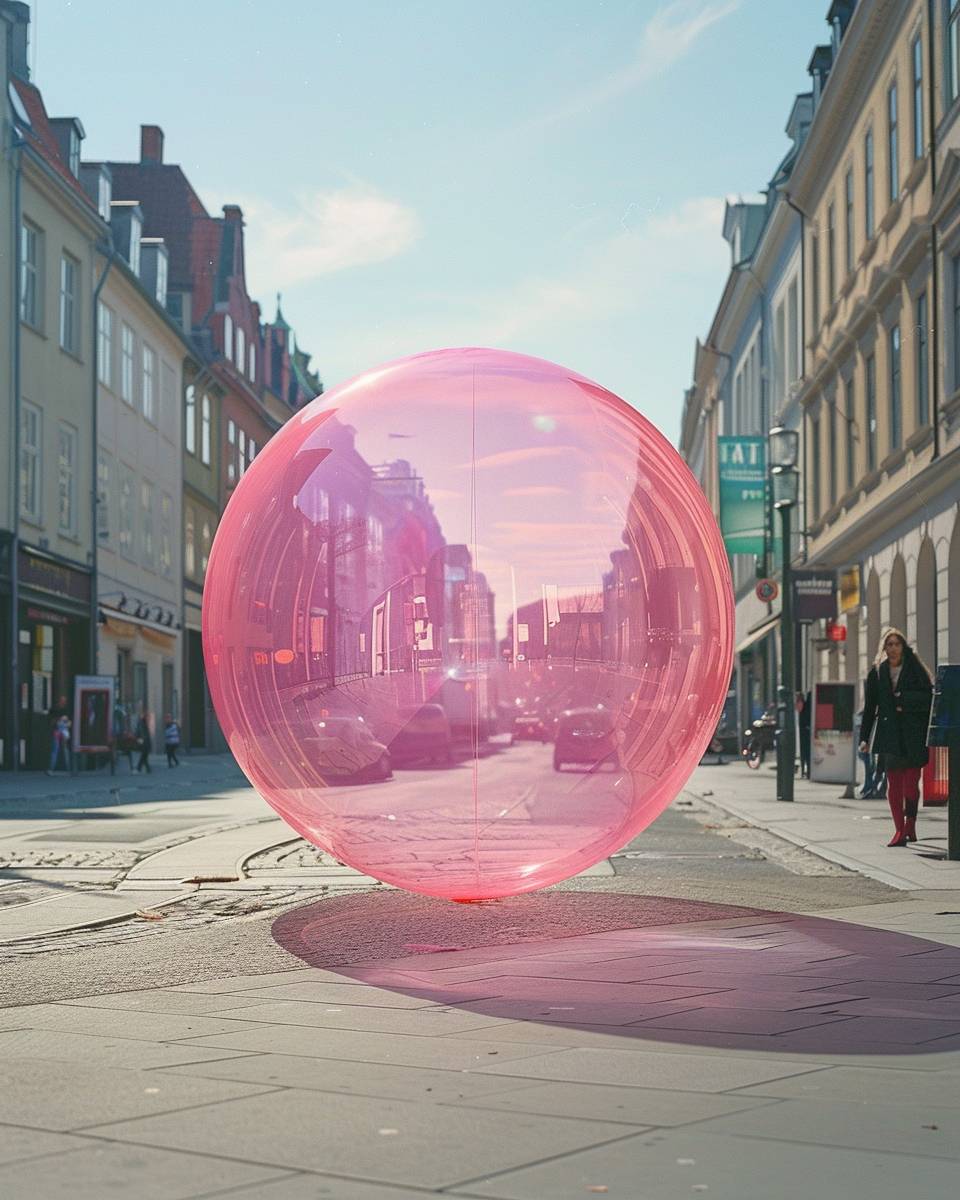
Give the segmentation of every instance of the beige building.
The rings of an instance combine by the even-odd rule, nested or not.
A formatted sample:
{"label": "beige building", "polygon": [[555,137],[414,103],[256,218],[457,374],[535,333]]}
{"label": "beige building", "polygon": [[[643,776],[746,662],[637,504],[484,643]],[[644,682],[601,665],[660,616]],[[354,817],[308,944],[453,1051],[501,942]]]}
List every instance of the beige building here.
{"label": "beige building", "polygon": [[[875,0],[871,3],[834,3],[834,44],[817,50],[813,123],[790,180],[790,197],[804,213],[805,372],[799,395],[804,412],[807,566],[837,570],[846,643],[827,650],[817,624],[809,629],[807,684],[814,678],[862,679],[877,649],[883,625],[901,626],[929,665],[960,658],[960,430],[957,419],[960,232],[954,152],[932,151],[935,132],[956,113],[956,73],[942,71],[948,42],[945,5],[931,6],[921,0]],[[939,14],[932,35],[927,21],[932,7]],[[943,186],[954,171],[951,200]]]}
{"label": "beige building", "polygon": [[3,3],[2,11],[11,77],[3,91],[3,187],[17,230],[14,278],[6,274],[3,300],[10,334],[3,388],[17,495],[4,495],[4,601],[3,710],[4,765],[48,766],[51,741],[49,711],[62,695],[72,700],[73,676],[89,672],[96,626],[93,523],[93,421],[94,371],[92,294],[98,269],[96,246],[106,238],[107,224],[78,179],[83,127],[75,117],[50,119],[37,89],[28,81],[26,5]]}
{"label": "beige building", "polygon": [[[182,490],[184,375],[196,367],[189,344],[166,310],[167,250],[161,239],[142,238],[142,215],[136,203],[112,201],[109,208],[114,255],[97,303],[98,416],[97,428],[99,671],[115,677],[128,728],[145,712],[159,749],[165,713],[181,720],[183,591]],[[111,180],[108,166],[92,163],[83,165],[84,181],[91,193],[109,195]]]}

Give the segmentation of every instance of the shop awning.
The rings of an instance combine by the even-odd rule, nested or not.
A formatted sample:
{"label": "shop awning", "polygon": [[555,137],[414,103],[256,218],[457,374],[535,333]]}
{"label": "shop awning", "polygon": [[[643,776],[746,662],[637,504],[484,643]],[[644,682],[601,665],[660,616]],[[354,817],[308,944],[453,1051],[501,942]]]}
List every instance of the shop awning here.
{"label": "shop awning", "polygon": [[780,615],[778,614],[767,619],[759,625],[750,630],[736,647],[736,654],[743,653],[778,627],[780,622]]}

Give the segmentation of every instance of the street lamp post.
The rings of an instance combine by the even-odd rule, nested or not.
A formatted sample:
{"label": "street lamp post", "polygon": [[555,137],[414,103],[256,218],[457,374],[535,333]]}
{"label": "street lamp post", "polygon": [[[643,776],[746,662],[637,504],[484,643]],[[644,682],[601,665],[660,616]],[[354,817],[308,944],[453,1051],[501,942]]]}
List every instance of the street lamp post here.
{"label": "street lamp post", "polygon": [[798,454],[799,433],[779,426],[769,431],[768,445],[773,507],[780,511],[782,532],[781,603],[781,677],[778,707],[782,716],[777,758],[777,800],[790,802],[794,801],[795,731],[795,710],[794,701],[795,679],[793,601],[791,571],[791,511],[797,503],[799,491]]}

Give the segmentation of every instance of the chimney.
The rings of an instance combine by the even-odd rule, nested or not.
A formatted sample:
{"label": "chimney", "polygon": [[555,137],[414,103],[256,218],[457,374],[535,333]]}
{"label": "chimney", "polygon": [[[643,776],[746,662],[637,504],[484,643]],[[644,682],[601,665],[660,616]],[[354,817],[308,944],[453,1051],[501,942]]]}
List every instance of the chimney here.
{"label": "chimney", "polygon": [[10,2],[3,5],[5,18],[10,22],[9,43],[9,66],[11,74],[25,81],[29,81],[30,76],[28,50],[30,12],[28,4],[19,2]]}
{"label": "chimney", "polygon": [[140,160],[141,164],[150,164],[161,165],[163,161],[163,153],[164,135],[162,129],[155,125],[141,125],[141,143]]}
{"label": "chimney", "polygon": [[223,205],[223,217],[226,222],[237,222],[242,223],[243,218],[241,209],[238,205],[232,204]]}

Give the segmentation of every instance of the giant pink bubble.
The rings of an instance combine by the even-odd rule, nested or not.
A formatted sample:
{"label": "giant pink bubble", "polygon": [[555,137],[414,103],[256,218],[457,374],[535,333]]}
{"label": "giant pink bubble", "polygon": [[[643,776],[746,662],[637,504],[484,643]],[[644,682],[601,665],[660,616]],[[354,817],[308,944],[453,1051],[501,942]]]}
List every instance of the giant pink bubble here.
{"label": "giant pink bubble", "polygon": [[707,500],[677,453],[649,422],[615,395],[563,367],[518,354],[482,349],[451,349],[414,356],[369,372],[323,395],[289,420],[242,477],[220,523],[207,571],[203,616],[205,656],[214,706],[232,751],[253,785],[293,829],[341,861],[386,882],[433,896],[472,900],[516,894],[558,882],[606,858],[650,824],[677,795],[712,737],[730,680],[734,609],[725,550]]}

